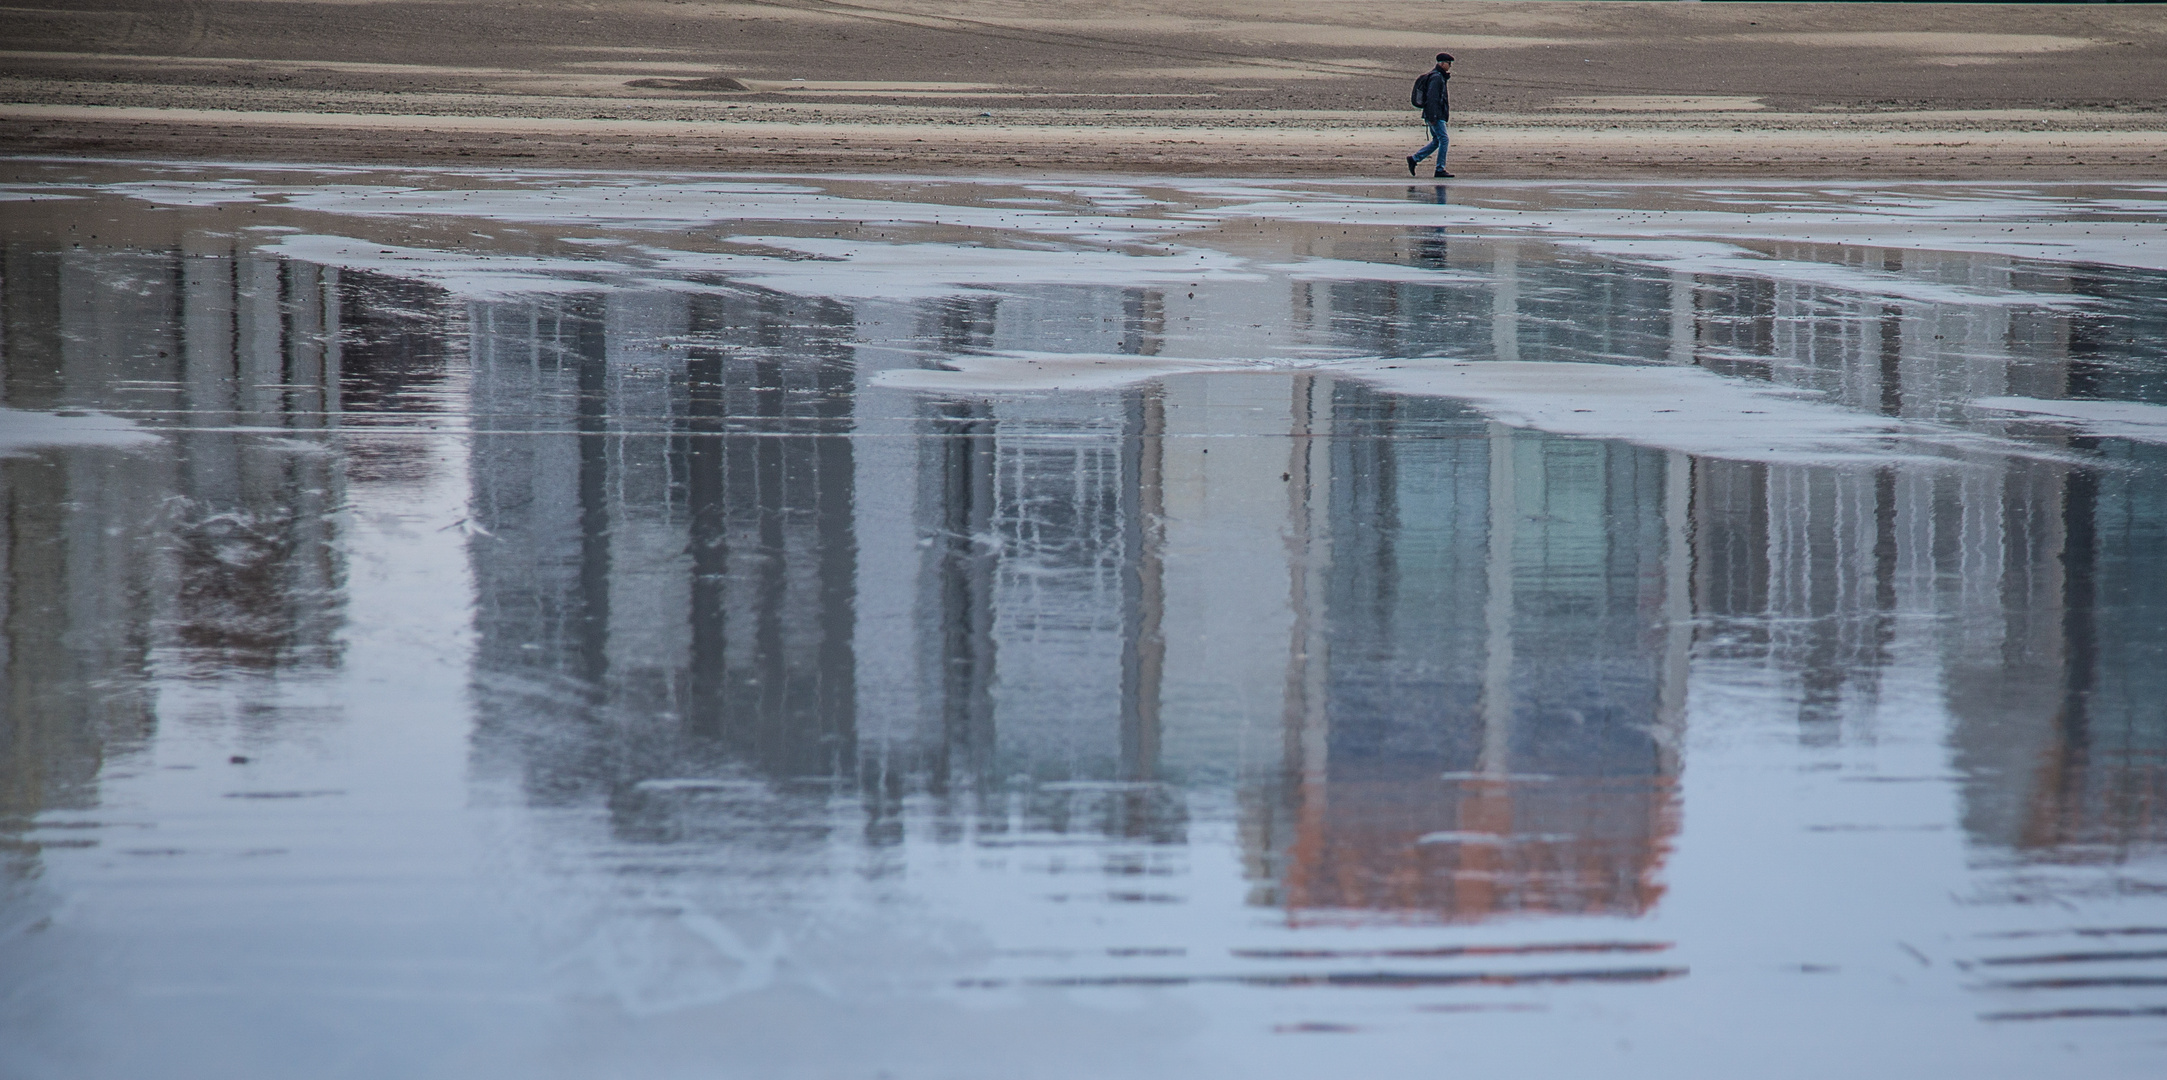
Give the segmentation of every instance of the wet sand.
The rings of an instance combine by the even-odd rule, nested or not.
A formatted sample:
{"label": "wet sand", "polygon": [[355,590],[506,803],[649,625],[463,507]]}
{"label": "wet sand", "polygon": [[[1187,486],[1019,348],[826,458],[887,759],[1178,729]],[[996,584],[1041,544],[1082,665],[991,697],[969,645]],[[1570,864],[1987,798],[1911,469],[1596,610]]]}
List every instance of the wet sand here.
{"label": "wet sand", "polygon": [[1780,176],[2068,179],[2156,177],[2167,164],[2167,10],[2155,6],[1633,4],[1113,2],[1072,19],[1004,0],[576,4],[209,2],[115,8],[33,1],[11,9],[0,75],[0,151],[16,154],[378,163],[487,162],[548,166],[909,172],[1104,172],[1268,176],[1390,176],[1421,136],[1404,104],[1407,83],[1439,48],[1456,52],[1454,171],[1493,178]]}

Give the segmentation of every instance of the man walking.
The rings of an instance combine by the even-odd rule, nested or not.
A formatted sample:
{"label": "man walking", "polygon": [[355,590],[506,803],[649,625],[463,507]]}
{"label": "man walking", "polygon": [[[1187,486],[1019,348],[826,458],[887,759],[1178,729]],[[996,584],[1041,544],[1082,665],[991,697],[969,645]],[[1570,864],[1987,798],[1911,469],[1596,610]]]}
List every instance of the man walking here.
{"label": "man walking", "polygon": [[1434,69],[1426,72],[1414,82],[1411,99],[1412,105],[1421,110],[1424,125],[1432,140],[1405,160],[1411,176],[1418,175],[1417,170],[1421,162],[1434,151],[1436,155],[1434,178],[1452,178],[1445,166],[1449,140],[1447,125],[1449,118],[1449,104],[1447,88],[1453,56],[1448,53],[1438,53]]}

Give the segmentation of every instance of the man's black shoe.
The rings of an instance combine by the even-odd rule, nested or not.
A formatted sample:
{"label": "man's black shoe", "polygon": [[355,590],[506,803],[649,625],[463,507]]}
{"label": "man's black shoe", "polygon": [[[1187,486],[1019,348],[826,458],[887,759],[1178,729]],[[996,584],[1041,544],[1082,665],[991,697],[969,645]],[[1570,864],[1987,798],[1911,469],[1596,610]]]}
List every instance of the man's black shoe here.
{"label": "man's black shoe", "polygon": [[1454,174],[1443,171],[1438,171],[1433,174],[1433,178],[1454,178]]}
{"label": "man's black shoe", "polygon": [[1419,163],[1419,159],[1412,157],[1407,157],[1406,162],[1410,176],[1416,176]]}

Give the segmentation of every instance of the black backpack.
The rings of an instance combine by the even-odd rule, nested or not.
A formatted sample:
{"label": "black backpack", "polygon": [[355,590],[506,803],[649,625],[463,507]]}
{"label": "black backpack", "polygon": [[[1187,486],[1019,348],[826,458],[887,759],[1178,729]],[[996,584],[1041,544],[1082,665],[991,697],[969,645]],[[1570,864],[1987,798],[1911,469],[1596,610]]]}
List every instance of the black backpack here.
{"label": "black backpack", "polygon": [[1418,110],[1425,109],[1427,104],[1425,92],[1431,77],[1436,72],[1432,71],[1426,71],[1415,80],[1411,93],[1411,105]]}

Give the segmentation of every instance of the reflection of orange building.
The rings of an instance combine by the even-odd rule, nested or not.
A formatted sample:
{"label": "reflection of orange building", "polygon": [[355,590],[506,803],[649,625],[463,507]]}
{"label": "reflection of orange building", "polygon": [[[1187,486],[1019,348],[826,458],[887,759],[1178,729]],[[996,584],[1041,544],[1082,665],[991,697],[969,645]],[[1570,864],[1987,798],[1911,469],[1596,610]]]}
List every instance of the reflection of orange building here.
{"label": "reflection of orange building", "polygon": [[[1338,438],[1327,452],[1347,458],[1306,473],[1341,485],[1328,494],[1330,536],[1296,525],[1311,571],[1298,584],[1282,780],[1251,795],[1245,840],[1258,903],[1281,907],[1295,923],[1358,921],[1465,922],[1518,914],[1645,914],[1664,892],[1658,876],[1678,827],[1675,781],[1690,619],[1686,522],[1690,467],[1681,456],[1504,429],[1448,403],[1396,402],[1383,411],[1356,386],[1335,395]],[[1359,438],[1405,423],[1432,438]]]}
{"label": "reflection of orange building", "polygon": [[[2160,704],[2167,691],[2167,674],[2157,662],[2159,630],[2167,616],[2167,583],[2156,570],[2167,549],[2166,504],[2135,468],[2101,476],[2073,471],[2064,477],[2056,540],[2061,551],[2057,592],[2034,618],[2049,624],[2049,645],[2037,651],[2053,660],[2048,676],[2057,693],[2050,723],[2032,725],[2039,735],[2032,781],[2015,844],[2032,856],[2056,861],[2119,862],[2137,848],[2158,849],[2167,842],[2167,711]],[[2167,463],[2167,450],[2141,444],[2109,449],[2125,465],[2157,467]]]}
{"label": "reflection of orange building", "polygon": [[2109,760],[2096,760],[2084,751],[2064,745],[2050,747],[2037,771],[2018,842],[2019,849],[2056,861],[2119,861],[2131,846],[2167,846],[2167,752],[2158,749],[2114,754]]}
{"label": "reflection of orange building", "polygon": [[1395,912],[1420,920],[1469,921],[1514,913],[1639,915],[1649,910],[1663,892],[1656,876],[1677,827],[1673,780],[1666,778],[1429,778],[1425,779],[1345,781],[1301,792],[1282,901],[1296,919],[1329,918],[1332,911]]}

